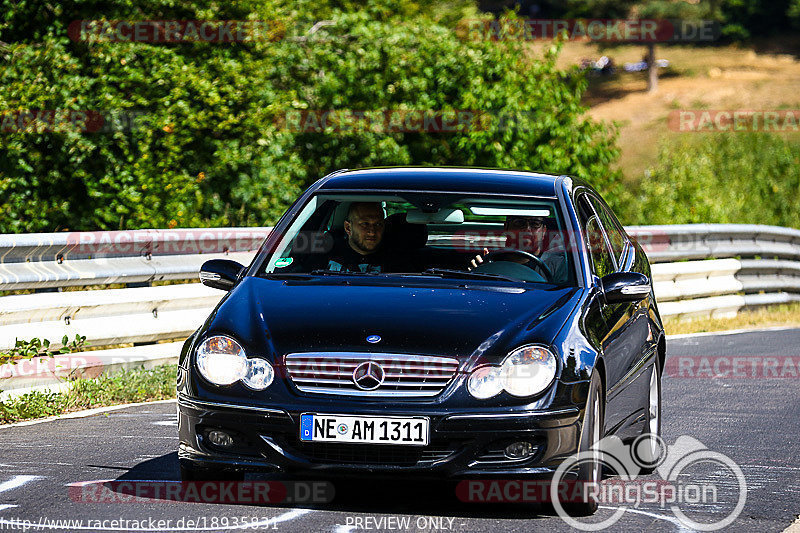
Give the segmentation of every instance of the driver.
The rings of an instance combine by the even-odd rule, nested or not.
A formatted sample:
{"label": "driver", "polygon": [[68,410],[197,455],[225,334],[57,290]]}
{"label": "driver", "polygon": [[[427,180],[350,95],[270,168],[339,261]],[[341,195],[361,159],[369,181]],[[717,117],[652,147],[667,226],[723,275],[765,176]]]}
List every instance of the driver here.
{"label": "driver", "polygon": [[[508,216],[504,224],[504,231],[506,235],[506,246],[510,248],[529,252],[539,257],[552,273],[552,282],[558,284],[566,282],[568,277],[566,255],[562,235],[556,231],[548,230],[546,218],[531,216]],[[476,268],[484,262],[484,256],[489,253],[488,248],[484,248],[483,252],[470,261],[471,269]],[[524,257],[513,257],[508,259],[525,265]]]}
{"label": "driver", "polygon": [[376,202],[355,202],[350,205],[348,213],[344,223],[344,230],[347,236],[347,242],[333,250],[327,266],[328,270],[378,273],[383,271],[386,260],[385,253],[380,246],[382,241],[384,230],[384,213],[381,204]]}

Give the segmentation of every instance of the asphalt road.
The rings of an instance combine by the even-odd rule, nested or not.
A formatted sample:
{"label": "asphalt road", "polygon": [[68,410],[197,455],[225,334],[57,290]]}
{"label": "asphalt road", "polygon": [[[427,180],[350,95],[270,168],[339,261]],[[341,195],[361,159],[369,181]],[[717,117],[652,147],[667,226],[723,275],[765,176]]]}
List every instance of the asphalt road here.
{"label": "asphalt road", "polygon": [[[183,497],[130,502],[129,488],[122,488],[122,481],[142,480],[163,488],[179,478],[176,454],[175,403],[162,403],[124,409],[80,419],[65,419],[27,426],[0,428],[0,531],[243,531],[262,530],[347,532],[352,531],[543,531],[572,529],[548,508],[515,504],[465,503],[456,498],[453,483],[373,481],[354,480],[334,481],[335,496],[330,503],[308,505],[284,504],[252,505],[184,502]],[[672,339],[668,342],[668,370],[663,380],[664,440],[671,446],[680,438],[692,437],[712,451],[727,455],[740,467],[748,486],[744,511],[725,530],[758,531],[784,531],[800,512],[800,464],[796,460],[800,446],[800,378],[796,364],[800,355],[800,329]],[[680,507],[691,520],[710,522],[721,519],[733,508],[738,492],[730,471],[701,466],[683,474],[694,482],[713,480],[719,487],[719,504],[684,502]],[[689,530],[670,509],[653,502],[629,508],[611,531],[660,531]],[[105,492],[82,492],[81,483],[116,479]],[[609,518],[621,505],[605,505],[592,520]],[[661,479],[657,473],[646,479]]]}

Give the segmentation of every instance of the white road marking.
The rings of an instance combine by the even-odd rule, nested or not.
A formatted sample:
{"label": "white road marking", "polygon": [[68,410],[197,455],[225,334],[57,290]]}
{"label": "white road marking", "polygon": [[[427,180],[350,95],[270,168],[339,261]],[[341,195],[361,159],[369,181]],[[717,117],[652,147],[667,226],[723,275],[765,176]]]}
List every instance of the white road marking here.
{"label": "white road marking", "polygon": [[52,417],[9,424],[0,424],[0,430],[7,428],[32,425],[49,422],[57,420],[67,419],[82,418],[107,412],[133,407],[166,403],[176,403],[176,399],[169,399],[165,400],[161,400],[146,402],[123,404],[80,411]]}
{"label": "white road marking", "polygon": [[177,427],[178,424],[176,420],[166,420],[168,421],[163,421],[153,422],[154,425],[163,426],[172,426]]}
{"label": "white road marking", "polygon": [[795,467],[780,465],[771,465],[751,464],[753,465],[745,464],[741,464],[740,466],[754,469],[758,468],[765,469],[786,470],[800,470],[800,467]]}
{"label": "white road marking", "polygon": [[800,517],[799,515],[797,519],[795,522],[785,529],[783,533],[800,533]]}
{"label": "white road marking", "polygon": [[337,525],[336,530],[335,528],[335,533],[349,533],[355,529],[355,526],[351,525]]}
{"label": "white road marking", "polygon": [[9,504],[0,504],[0,511],[10,508],[18,507],[17,505]]}
{"label": "white road marking", "polygon": [[178,436],[177,434],[173,436],[154,436],[132,435],[114,436],[114,438],[127,438],[147,440],[155,439],[174,440],[178,440]]}
{"label": "white road marking", "polygon": [[41,476],[29,475],[18,475],[10,480],[2,483],[0,483],[0,492],[4,492],[10,490],[12,490],[21,486],[30,481],[36,480],[41,478]]}
{"label": "white road marking", "polygon": [[[673,516],[663,515],[646,511],[624,507],[624,511],[630,513],[639,514],[670,522],[678,527],[678,531],[685,531],[689,532],[694,530],[685,526],[680,520]],[[600,506],[600,508],[617,510],[619,507],[605,506]]]}

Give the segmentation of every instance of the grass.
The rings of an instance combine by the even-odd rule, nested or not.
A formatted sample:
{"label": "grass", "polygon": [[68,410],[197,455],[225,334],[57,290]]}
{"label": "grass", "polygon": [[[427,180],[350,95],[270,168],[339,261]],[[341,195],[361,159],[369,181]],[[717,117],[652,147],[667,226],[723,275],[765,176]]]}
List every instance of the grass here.
{"label": "grass", "polygon": [[81,379],[74,381],[71,388],[64,392],[32,392],[0,402],[0,424],[57,415],[80,410],[126,403],[131,403],[174,398],[176,394],[175,389],[177,365],[169,364],[149,369],[141,368],[119,372],[112,375],[103,375],[93,379]]}
{"label": "grass", "polygon": [[[682,136],[695,135],[670,130],[667,121],[670,112],[676,109],[798,109],[800,104],[797,88],[800,81],[800,37],[786,36],[764,42],[725,46],[660,45],[656,47],[657,58],[670,60],[670,67],[661,72],[658,92],[646,93],[646,73],[621,73],[623,63],[640,61],[645,51],[645,46],[627,44],[604,46],[590,42],[566,42],[558,60],[559,66],[565,68],[579,64],[582,58],[598,59],[602,54],[613,58],[619,68],[616,76],[590,78],[590,85],[583,102],[590,107],[589,114],[595,119],[620,124],[619,146],[622,154],[617,164],[630,184],[645,178],[645,170],[657,162],[659,142],[672,143]],[[533,42],[530,47],[534,53],[540,53],[550,42]],[[797,139],[800,135],[789,132],[776,135]]]}
{"label": "grass", "polygon": [[683,334],[743,329],[796,325],[800,328],[800,303],[791,303],[765,307],[760,309],[741,312],[734,318],[708,318],[684,319],[665,317],[664,326],[667,334]]}

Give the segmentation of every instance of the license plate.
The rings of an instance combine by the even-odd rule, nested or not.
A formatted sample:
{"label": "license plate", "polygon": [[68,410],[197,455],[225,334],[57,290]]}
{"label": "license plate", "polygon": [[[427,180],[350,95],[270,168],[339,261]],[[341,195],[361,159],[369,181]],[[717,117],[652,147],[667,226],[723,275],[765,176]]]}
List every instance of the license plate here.
{"label": "license plate", "polygon": [[308,442],[326,442],[415,445],[423,446],[428,444],[429,436],[429,419],[422,417],[385,417],[334,415],[303,413],[300,420],[300,440]]}

